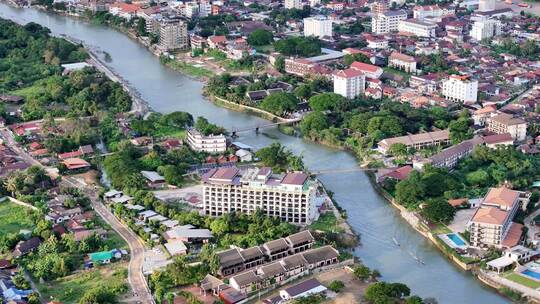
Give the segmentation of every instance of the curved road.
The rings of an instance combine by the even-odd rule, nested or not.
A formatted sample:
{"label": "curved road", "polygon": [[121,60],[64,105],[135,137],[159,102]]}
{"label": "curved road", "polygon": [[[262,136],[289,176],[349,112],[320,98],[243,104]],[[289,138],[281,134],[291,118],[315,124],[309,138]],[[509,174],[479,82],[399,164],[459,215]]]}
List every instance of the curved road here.
{"label": "curved road", "polygon": [[128,268],[128,281],[134,294],[135,303],[154,304],[155,302],[152,296],[142,271],[142,266],[144,261],[145,245],[137,235],[123,223],[119,221],[107,207],[103,205],[99,197],[98,196],[95,188],[83,184],[71,177],[64,177],[63,181],[83,191],[91,200],[91,204],[93,208],[126,242],[129,246],[131,256]]}
{"label": "curved road", "polygon": [[[130,250],[130,260],[128,268],[128,282],[134,294],[133,301],[129,302],[148,304],[156,304],[143,274],[142,267],[144,261],[145,245],[139,237],[130,229],[116,218],[108,208],[103,205],[97,194],[96,188],[81,183],[72,177],[63,177],[62,182],[66,183],[73,187],[77,188],[84,192],[91,200],[91,204],[96,213],[122,237],[128,245]],[[10,147],[22,158],[30,164],[39,166],[45,169],[53,178],[57,175],[53,168],[47,167],[29,155],[25,150],[20,147],[14,139],[12,133],[6,128],[1,128],[0,132]]]}

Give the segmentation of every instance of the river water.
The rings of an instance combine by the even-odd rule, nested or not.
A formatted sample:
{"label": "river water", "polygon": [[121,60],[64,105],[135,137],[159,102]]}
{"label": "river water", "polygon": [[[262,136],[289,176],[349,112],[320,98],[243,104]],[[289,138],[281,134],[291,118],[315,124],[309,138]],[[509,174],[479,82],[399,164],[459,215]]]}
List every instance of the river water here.
{"label": "river water", "polygon": [[[383,280],[404,283],[411,287],[413,293],[425,297],[434,297],[441,303],[486,303],[493,304],[509,302],[477,281],[469,274],[460,270],[439,253],[436,248],[411,228],[399,215],[395,209],[374,191],[366,175],[362,172],[350,172],[351,173],[326,174],[319,177],[328,189],[334,192],[337,202],[347,210],[349,221],[355,231],[360,232],[362,245],[355,249],[355,255],[359,256],[365,264],[380,271]],[[177,110],[190,112],[195,116],[203,116],[213,122],[229,129],[253,126],[266,122],[259,118],[217,107],[202,98],[202,84],[160,65],[159,60],[144,48],[121,33],[109,28],[62,16],[55,15],[32,9],[13,8],[4,3],[0,3],[0,17],[13,20],[19,23],[36,22],[51,29],[52,33],[57,35],[64,34],[83,41],[87,44],[108,53],[112,59],[107,64],[141,93],[153,109],[160,112],[169,112]],[[256,148],[262,147],[277,140],[297,154],[303,155],[305,164],[312,170],[348,168],[358,166],[355,158],[348,153],[319,146],[295,137],[287,136],[274,129],[269,129],[258,135],[251,133],[240,134],[239,140]],[[426,265],[421,265],[412,258],[413,254],[424,261]],[[401,247],[395,246],[392,240],[394,236],[400,241]]]}

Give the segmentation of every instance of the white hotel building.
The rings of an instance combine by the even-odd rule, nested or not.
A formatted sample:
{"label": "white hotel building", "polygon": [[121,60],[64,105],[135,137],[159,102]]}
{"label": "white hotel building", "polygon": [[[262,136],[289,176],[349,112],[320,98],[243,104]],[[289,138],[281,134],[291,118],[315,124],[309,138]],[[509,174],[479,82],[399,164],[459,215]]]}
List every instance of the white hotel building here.
{"label": "white hotel building", "polygon": [[478,85],[478,80],[471,80],[469,76],[455,75],[451,75],[448,79],[443,82],[443,89],[442,93],[445,98],[449,100],[460,102],[469,103],[473,103],[477,101]]}
{"label": "white hotel building", "polygon": [[493,247],[500,248],[504,247],[509,248],[516,245],[520,238],[522,225],[512,221],[520,206],[525,209],[529,201],[530,195],[529,193],[512,190],[503,187],[499,188],[491,188],[484,198],[480,206],[467,226],[470,233],[470,242],[473,247]]}
{"label": "white hotel building", "polygon": [[195,151],[211,153],[222,153],[226,151],[226,138],[223,134],[215,135],[210,135],[206,136],[201,133],[197,130],[193,128],[189,128],[187,132],[187,142],[191,149]]}
{"label": "white hotel building", "polygon": [[420,37],[427,37],[427,38],[436,36],[436,31],[437,25],[423,20],[415,19],[408,19],[404,20],[401,20],[398,25],[398,30],[399,32],[411,34]]}
{"label": "white hotel building", "polygon": [[278,175],[272,173],[271,169],[266,167],[241,170],[235,167],[212,169],[202,177],[203,185],[203,211],[206,216],[220,216],[227,213],[236,212],[251,214],[260,209],[266,215],[272,217],[278,217],[282,220],[296,225],[307,225],[313,222],[317,216],[317,210],[315,205],[316,189],[316,183],[305,174],[297,172]]}
{"label": "white hotel building", "polygon": [[332,38],[332,21],[322,16],[315,17],[303,18],[304,30],[304,36],[308,37],[309,36],[314,36],[320,38],[327,36]]}
{"label": "white hotel building", "polygon": [[399,10],[397,11],[388,11],[377,15],[372,18],[372,32],[376,34],[384,34],[399,30],[398,29],[399,21],[407,19],[407,12],[403,10]]}
{"label": "white hotel building", "polygon": [[344,70],[339,70],[333,73],[333,79],[334,93],[338,94],[346,98],[351,99],[355,98],[359,95],[364,93],[365,85],[365,77],[364,73],[352,68]]}

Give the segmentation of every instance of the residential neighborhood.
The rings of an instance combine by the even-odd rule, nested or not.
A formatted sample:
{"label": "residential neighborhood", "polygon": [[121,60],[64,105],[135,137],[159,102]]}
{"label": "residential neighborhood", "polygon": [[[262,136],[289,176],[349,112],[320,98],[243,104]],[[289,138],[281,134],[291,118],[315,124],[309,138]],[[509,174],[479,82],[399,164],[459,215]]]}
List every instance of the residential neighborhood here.
{"label": "residential neighborhood", "polygon": [[226,1],[218,0],[166,1],[78,0],[30,1],[10,0],[0,3],[0,275],[1,303],[151,303],[270,303],[537,303],[540,299],[540,4],[532,2],[484,0],[448,1],[308,1],[296,0]]}

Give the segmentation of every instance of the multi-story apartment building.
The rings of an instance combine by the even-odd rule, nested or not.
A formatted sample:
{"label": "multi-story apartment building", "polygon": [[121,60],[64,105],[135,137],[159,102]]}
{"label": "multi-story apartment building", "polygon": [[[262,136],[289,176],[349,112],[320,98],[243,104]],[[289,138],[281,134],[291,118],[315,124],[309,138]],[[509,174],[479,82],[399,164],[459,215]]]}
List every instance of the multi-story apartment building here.
{"label": "multi-story apartment building", "polygon": [[400,20],[398,26],[398,32],[403,33],[414,35],[420,37],[436,37],[436,31],[437,25],[424,20],[414,19],[408,19],[404,20]]}
{"label": "multi-story apartment building", "polygon": [[[470,233],[470,242],[473,247],[494,247],[498,248],[507,247],[512,247],[516,241],[516,235],[518,233],[517,242],[521,233],[521,225],[511,222],[520,207],[526,208],[529,200],[530,194],[501,187],[502,188],[491,188],[484,198],[480,206],[470,221],[467,225]],[[515,234],[513,230],[520,230]]]}
{"label": "multi-story apartment building", "polygon": [[502,24],[499,20],[486,18],[484,17],[480,17],[474,23],[469,33],[471,37],[477,41],[481,41],[481,40],[493,37],[501,34],[502,28]]}
{"label": "multi-story apartment building", "polygon": [[387,138],[382,140],[378,142],[378,151],[383,154],[387,154],[390,147],[394,144],[400,143],[405,145],[409,148],[413,148],[419,150],[427,147],[436,146],[444,146],[450,143],[449,130],[441,130],[439,131],[429,132],[403,136],[391,138]]}
{"label": "multi-story apartment building", "polygon": [[437,19],[449,14],[449,11],[446,9],[444,9],[435,4],[436,5],[432,5],[416,6],[413,9],[413,18],[418,19],[430,18],[434,18]]}
{"label": "multi-story apartment building", "polygon": [[183,50],[189,48],[189,39],[187,31],[187,24],[182,20],[178,18],[167,18],[169,19],[164,19],[160,22],[159,39],[159,46],[161,50],[166,51]]}
{"label": "multi-story apartment building", "polygon": [[447,80],[443,81],[443,89],[442,93],[445,98],[449,100],[467,103],[473,103],[477,101],[478,85],[478,80],[473,80],[467,75],[451,75]]}
{"label": "multi-story apartment building", "polygon": [[402,70],[408,73],[416,73],[417,69],[416,68],[417,63],[415,58],[414,57],[397,52],[394,51],[389,57],[388,65],[391,67]]}
{"label": "multi-story apartment building", "polygon": [[303,18],[304,28],[304,36],[313,36],[321,38],[327,36],[332,38],[332,21],[325,17],[321,16],[317,16],[315,17]]}
{"label": "multi-story apartment building", "polygon": [[380,1],[378,1],[374,2],[371,8],[371,12],[375,15],[380,14],[382,14],[388,11],[389,10],[389,6],[388,1],[382,0]]}
{"label": "multi-story apartment building", "polygon": [[303,7],[303,5],[301,0],[285,0],[284,3],[284,7],[287,9],[294,9],[292,8],[298,9],[302,9]]}
{"label": "multi-story apartment building", "polygon": [[311,73],[316,64],[313,62],[303,58],[288,58],[286,59],[285,60],[285,72],[303,77],[304,76]]}
{"label": "multi-story apartment building", "polygon": [[407,12],[403,10],[399,10],[395,11],[389,11],[379,14],[375,15],[372,19],[372,32],[376,34],[384,34],[399,30],[398,29],[399,21],[407,19]]}
{"label": "multi-story apartment building", "polygon": [[487,12],[494,11],[495,9],[495,0],[479,0],[478,11],[483,12]]}
{"label": "multi-story apartment building", "polygon": [[527,122],[510,114],[504,113],[499,114],[486,119],[487,125],[488,130],[494,133],[498,134],[502,134],[509,133],[514,140],[518,141],[522,141],[526,139],[527,126]]}
{"label": "multi-story apartment building", "polygon": [[195,129],[192,128],[187,130],[187,142],[191,149],[195,151],[205,152],[210,153],[221,153],[225,152],[227,147],[226,142],[226,138],[223,134],[215,135],[210,135],[206,136],[202,134],[202,133]]}
{"label": "multi-story apartment building", "polygon": [[366,42],[368,43],[367,47],[373,49],[385,49],[388,47],[389,41],[383,37],[381,37],[369,35],[369,36],[366,37]]}
{"label": "multi-story apartment building", "polygon": [[381,77],[384,71],[382,68],[375,65],[365,63],[356,61],[352,63],[350,68],[361,72],[368,78],[377,79]]}
{"label": "multi-story apartment building", "polygon": [[315,204],[316,183],[308,178],[307,174],[297,172],[278,175],[272,173],[271,168],[253,168],[240,171],[237,167],[213,169],[203,176],[203,211],[205,215],[218,216],[232,212],[237,212],[250,214],[258,210],[271,217],[277,217],[286,222],[301,225],[308,225],[316,218],[317,212]]}
{"label": "multi-story apartment building", "polygon": [[361,72],[354,69],[350,68],[345,70],[339,70],[333,73],[333,79],[334,93],[338,94],[348,99],[352,99],[364,93],[365,85],[365,75]]}

